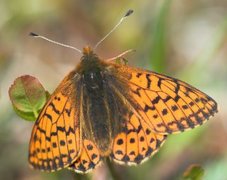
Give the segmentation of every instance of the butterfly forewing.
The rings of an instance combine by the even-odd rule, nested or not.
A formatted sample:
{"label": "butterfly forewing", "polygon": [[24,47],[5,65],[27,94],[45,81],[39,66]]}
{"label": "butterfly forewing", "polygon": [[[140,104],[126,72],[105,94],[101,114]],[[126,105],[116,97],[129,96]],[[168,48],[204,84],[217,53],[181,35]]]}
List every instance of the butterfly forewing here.
{"label": "butterfly forewing", "polygon": [[188,129],[193,128],[204,123],[211,116],[217,111],[217,105],[215,101],[210,97],[204,93],[186,83],[176,79],[163,75],[150,71],[143,70],[124,66],[118,69],[121,75],[127,73],[131,75],[128,77],[127,82],[130,88],[131,94],[132,99],[138,103],[140,107],[136,109],[136,110],[154,132],[161,133],[173,133],[183,131]]}
{"label": "butterfly forewing", "polygon": [[42,110],[33,128],[33,129],[30,141],[29,152],[29,162],[33,168],[42,170],[47,171],[52,171],[60,169],[68,166],[73,163],[73,162],[80,152],[81,147],[80,146],[81,142],[80,123],[78,119],[78,108],[76,108],[75,95],[76,94],[74,84],[68,81],[69,75],[63,81],[52,95]]}

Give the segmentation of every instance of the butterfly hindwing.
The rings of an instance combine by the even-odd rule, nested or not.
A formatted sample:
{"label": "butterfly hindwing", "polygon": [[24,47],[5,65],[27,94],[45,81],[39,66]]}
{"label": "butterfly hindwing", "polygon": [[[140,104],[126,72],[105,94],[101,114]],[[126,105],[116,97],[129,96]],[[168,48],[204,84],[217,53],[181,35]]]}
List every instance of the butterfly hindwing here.
{"label": "butterfly hindwing", "polygon": [[74,172],[82,173],[86,173],[97,167],[100,163],[102,159],[102,157],[96,145],[91,141],[90,140],[84,139],[83,141],[83,145],[82,150],[80,156],[76,159],[74,163],[69,166],[69,169],[76,171]]}
{"label": "butterfly hindwing", "polygon": [[173,133],[183,131],[188,129],[193,128],[204,123],[211,116],[217,111],[217,104],[214,100],[204,93],[184,82],[173,78],[150,71],[143,70],[124,66],[124,67],[119,68],[120,73],[123,74],[127,73],[131,75],[127,77],[127,82],[130,88],[132,98],[139,104],[141,108],[137,110],[141,117],[148,123],[150,128],[155,132],[160,133]]}
{"label": "butterfly hindwing", "polygon": [[146,123],[142,120],[138,118],[135,114],[131,114],[127,123],[124,131],[120,133],[114,138],[112,147],[112,151],[110,157],[112,159],[116,162],[120,164],[124,164],[133,165],[139,164],[146,160],[156,152],[157,152],[160,147],[164,143],[167,136],[166,135],[153,133],[152,131]]}
{"label": "butterfly hindwing", "polygon": [[62,81],[65,85],[64,87],[60,84],[59,88],[53,93],[48,101],[42,110],[33,128],[31,137],[30,141],[29,152],[29,163],[33,168],[38,169],[45,171],[53,171],[69,166],[73,162],[80,152],[81,147],[80,146],[81,142],[80,133],[80,126],[77,115],[78,111],[75,107],[75,98],[73,98],[72,84]]}

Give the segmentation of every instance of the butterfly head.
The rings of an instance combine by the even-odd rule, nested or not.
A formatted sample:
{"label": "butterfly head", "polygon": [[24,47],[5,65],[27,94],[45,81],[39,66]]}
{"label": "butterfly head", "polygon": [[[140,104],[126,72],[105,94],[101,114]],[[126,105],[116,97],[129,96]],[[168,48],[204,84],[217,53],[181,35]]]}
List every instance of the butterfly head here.
{"label": "butterfly head", "polygon": [[83,49],[83,55],[86,56],[86,55],[93,54],[93,51],[91,47],[87,45],[87,47],[86,45]]}
{"label": "butterfly head", "polygon": [[103,65],[102,61],[99,58],[94,52],[92,48],[89,46],[85,46],[83,49],[82,54],[83,52],[83,56],[81,57],[81,61],[78,65],[76,69],[77,71],[78,72],[82,74],[88,74],[94,72],[99,71],[104,68]]}
{"label": "butterfly head", "polygon": [[93,52],[93,50],[90,46],[86,46],[84,47],[82,53],[83,51],[83,55],[81,59],[83,61],[81,62],[87,63],[93,61],[97,61],[98,59],[97,55]]}

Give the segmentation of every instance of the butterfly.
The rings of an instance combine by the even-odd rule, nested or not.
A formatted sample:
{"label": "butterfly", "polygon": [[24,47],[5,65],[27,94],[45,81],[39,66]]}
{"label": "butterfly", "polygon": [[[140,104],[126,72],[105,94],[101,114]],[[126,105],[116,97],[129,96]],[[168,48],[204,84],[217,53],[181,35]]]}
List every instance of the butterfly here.
{"label": "butterfly", "polygon": [[52,94],[40,113],[33,127],[29,148],[29,162],[32,167],[44,171],[55,171],[64,168],[68,168],[80,173],[86,173],[98,166],[106,157],[120,164],[135,165],[142,163],[158,151],[165,141],[169,134],[181,132],[191,129],[201,125],[217,112],[217,103],[210,97],[201,91],[182,81],[162,74],[147,70],[131,67],[124,63],[118,62],[114,60],[106,61],[99,58],[90,47],[85,47],[80,62],[73,71],[68,74]]}
{"label": "butterfly", "polygon": [[[217,112],[217,103],[210,97],[201,91],[182,81],[168,76],[151,71],[128,66],[123,57],[128,51],[108,60],[100,59],[94,51],[88,45],[81,51],[77,48],[59,43],[31,32],[32,37],[38,37],[56,44],[73,49],[83,54],[80,62],[73,71],[66,76],[47,101],[40,113],[33,127],[29,147],[29,162],[32,168],[44,171],[54,171],[66,168],[73,170],[79,173],[87,173],[99,165],[105,158],[109,158],[119,164],[134,165],[140,164],[156,153],[166,140],[169,134],[181,132],[191,129],[201,125]],[[110,34],[122,23],[125,18],[132,14],[133,10],[128,10],[126,14],[122,17],[117,25],[102,39],[97,43],[94,49]]]}

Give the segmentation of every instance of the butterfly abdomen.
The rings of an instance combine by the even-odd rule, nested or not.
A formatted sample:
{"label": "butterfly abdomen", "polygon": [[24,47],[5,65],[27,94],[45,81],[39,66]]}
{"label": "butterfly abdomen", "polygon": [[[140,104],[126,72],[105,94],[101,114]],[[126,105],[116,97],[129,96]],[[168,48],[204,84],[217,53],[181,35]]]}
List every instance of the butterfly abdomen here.
{"label": "butterfly abdomen", "polygon": [[110,92],[107,93],[107,84],[105,75],[106,63],[102,62],[96,55],[89,51],[84,53],[84,55],[81,60],[81,63],[77,66],[76,71],[80,74],[82,87],[82,97],[79,98],[83,102],[81,107],[83,115],[81,121],[83,134],[84,138],[92,140],[97,146],[101,152],[105,154],[109,152],[113,137],[112,138],[113,132],[112,122],[111,104],[113,101],[112,97],[108,97]]}
{"label": "butterfly abdomen", "polygon": [[84,103],[82,107],[83,108],[84,120],[84,127],[83,127],[85,135],[86,136],[91,139],[94,138],[94,141],[99,142],[101,143],[97,143],[101,151],[106,151],[109,149],[110,139],[111,139],[110,135],[111,131],[109,123],[108,108],[107,106],[106,108],[104,97],[104,93],[103,78],[100,71],[96,71],[96,68],[95,70],[96,72],[89,71],[91,72],[84,74],[82,79],[83,83],[83,99]]}

